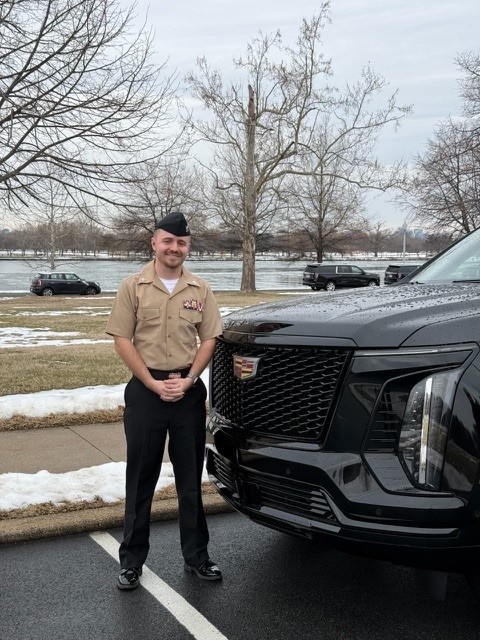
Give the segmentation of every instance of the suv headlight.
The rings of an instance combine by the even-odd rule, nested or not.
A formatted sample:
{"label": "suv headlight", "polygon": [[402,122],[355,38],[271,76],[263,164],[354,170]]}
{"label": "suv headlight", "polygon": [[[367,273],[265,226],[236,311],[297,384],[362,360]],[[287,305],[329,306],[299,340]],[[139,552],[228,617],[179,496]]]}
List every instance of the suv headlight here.
{"label": "suv headlight", "polygon": [[455,369],[432,375],[415,384],[410,393],[408,399],[399,438],[398,455],[405,469],[413,481],[420,486],[436,490],[440,490],[444,457],[451,414],[455,392],[461,372]]}
{"label": "suv headlight", "polygon": [[[366,459],[381,483],[388,485],[391,490],[409,490],[402,482],[399,474],[392,480],[388,475],[388,465],[381,471],[376,465],[376,459],[385,461],[389,455],[396,457],[400,463],[399,470],[405,482],[408,477],[410,487],[437,491],[441,488],[444,459],[456,391],[461,377],[478,352],[478,346],[474,344],[454,345],[456,346],[385,350],[359,351],[355,353],[350,375],[352,393],[359,397],[370,415],[368,426],[362,449]],[[368,384],[372,389],[366,394]]]}

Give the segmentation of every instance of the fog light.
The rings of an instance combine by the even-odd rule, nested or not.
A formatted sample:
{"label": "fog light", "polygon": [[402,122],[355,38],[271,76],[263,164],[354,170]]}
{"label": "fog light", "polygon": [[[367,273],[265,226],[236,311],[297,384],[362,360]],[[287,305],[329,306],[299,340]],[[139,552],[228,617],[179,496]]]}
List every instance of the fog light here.
{"label": "fog light", "polygon": [[415,483],[423,487],[436,490],[440,489],[447,436],[455,392],[461,372],[457,369],[436,374],[422,380],[412,388],[408,399],[399,440],[399,457],[411,478]]}

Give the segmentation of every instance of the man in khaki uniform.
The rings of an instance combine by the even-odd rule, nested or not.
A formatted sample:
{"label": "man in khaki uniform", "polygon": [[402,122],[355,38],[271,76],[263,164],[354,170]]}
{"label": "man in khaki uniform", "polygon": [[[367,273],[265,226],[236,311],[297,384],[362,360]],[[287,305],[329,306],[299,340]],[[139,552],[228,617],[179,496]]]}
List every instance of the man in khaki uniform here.
{"label": "man in khaki uniform", "polygon": [[204,459],[206,408],[206,388],[199,376],[212,358],[217,337],[222,333],[220,313],[210,287],[204,280],[193,275],[183,265],[190,248],[190,231],[182,213],[171,213],[158,222],[151,243],[156,258],[139,273],[121,282],[107,325],[107,333],[114,336],[115,350],[134,375],[126,386],[124,421],[127,445],[126,500],[124,538],[119,551],[121,570],[116,584],[122,591],[137,588],[149,548],[150,518],[152,497],[160,472],[167,432],[169,436],[169,456],[173,466],[178,497],[181,545],[185,569],[203,580],[219,580],[223,575],[208,555],[208,530],[202,502],[201,481]]}

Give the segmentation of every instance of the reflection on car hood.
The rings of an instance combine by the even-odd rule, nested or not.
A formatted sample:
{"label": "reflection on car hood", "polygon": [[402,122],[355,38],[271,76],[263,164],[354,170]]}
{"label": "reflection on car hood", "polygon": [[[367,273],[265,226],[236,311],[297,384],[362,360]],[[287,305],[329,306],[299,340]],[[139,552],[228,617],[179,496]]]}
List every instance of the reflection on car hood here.
{"label": "reflection on car hood", "polygon": [[464,335],[480,335],[480,284],[462,284],[414,285],[408,284],[398,286],[340,292],[312,294],[284,302],[260,305],[230,314],[224,318],[224,327],[235,339],[241,339],[241,334],[252,333],[262,336],[262,342],[280,342],[284,336],[296,336],[302,338],[315,338],[314,343],[333,344],[332,339],[336,339],[339,344],[355,346],[362,348],[394,348],[400,346],[415,346],[459,343],[465,340]]}

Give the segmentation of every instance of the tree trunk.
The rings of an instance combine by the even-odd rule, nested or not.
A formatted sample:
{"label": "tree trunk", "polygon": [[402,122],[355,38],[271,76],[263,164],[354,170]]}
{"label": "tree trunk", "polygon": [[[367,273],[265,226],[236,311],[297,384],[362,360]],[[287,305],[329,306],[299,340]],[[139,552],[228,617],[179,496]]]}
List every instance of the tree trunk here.
{"label": "tree trunk", "polygon": [[55,270],[56,264],[56,241],[54,223],[51,219],[49,226],[49,258],[50,266],[51,270]]}
{"label": "tree trunk", "polygon": [[248,111],[248,116],[246,122],[246,144],[245,192],[244,215],[245,225],[242,244],[243,252],[241,291],[246,292],[253,292],[256,290],[255,275],[255,256],[256,224],[256,199],[255,176],[255,145],[256,123],[255,93],[253,89],[249,84],[248,89],[249,94]]}

